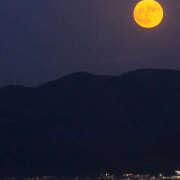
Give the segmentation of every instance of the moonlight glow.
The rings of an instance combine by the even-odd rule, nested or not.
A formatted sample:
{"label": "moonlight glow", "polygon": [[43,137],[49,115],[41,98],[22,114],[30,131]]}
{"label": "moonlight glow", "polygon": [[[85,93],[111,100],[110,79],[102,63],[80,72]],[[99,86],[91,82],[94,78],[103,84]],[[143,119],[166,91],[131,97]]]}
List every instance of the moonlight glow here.
{"label": "moonlight glow", "polygon": [[143,0],[139,2],[134,9],[134,18],[137,24],[141,26],[141,27],[148,28],[152,28],[160,24],[163,18],[163,10],[161,6],[157,1],[153,0]]}

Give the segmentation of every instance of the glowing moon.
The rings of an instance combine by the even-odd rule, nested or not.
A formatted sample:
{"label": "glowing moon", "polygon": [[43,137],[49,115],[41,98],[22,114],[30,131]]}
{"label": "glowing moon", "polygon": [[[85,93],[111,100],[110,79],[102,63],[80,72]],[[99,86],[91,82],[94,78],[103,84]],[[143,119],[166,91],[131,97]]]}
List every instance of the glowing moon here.
{"label": "glowing moon", "polygon": [[147,28],[152,28],[160,24],[163,18],[163,9],[159,3],[157,1],[153,0],[143,0],[139,2],[138,2],[134,9],[133,16],[134,14],[134,18],[136,22],[136,23],[142,27]]}

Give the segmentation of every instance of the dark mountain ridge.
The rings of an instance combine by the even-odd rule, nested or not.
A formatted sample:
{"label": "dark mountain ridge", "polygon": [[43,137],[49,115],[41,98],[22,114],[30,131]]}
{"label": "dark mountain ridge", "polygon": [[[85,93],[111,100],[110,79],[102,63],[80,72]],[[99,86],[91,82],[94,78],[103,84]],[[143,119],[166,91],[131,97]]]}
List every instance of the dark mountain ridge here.
{"label": "dark mountain ridge", "polygon": [[90,74],[85,72],[75,73],[47,83],[37,87],[11,86],[5,87],[0,89],[0,143],[1,147],[0,154],[0,167],[4,173],[16,173],[20,172],[29,173],[39,173],[44,172],[58,174],[72,174],[96,172],[102,168],[109,168],[113,170],[123,170],[130,169],[156,172],[159,170],[170,170],[176,167],[180,167],[180,145],[178,142],[180,138],[180,71],[153,69],[145,69],[131,72],[118,76],[103,76]]}

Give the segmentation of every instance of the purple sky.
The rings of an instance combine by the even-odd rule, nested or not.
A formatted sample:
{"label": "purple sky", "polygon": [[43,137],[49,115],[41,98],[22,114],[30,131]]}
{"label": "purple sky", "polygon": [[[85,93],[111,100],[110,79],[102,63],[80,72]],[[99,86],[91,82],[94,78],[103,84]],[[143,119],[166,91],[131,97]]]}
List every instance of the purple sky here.
{"label": "purple sky", "polygon": [[140,68],[161,68],[180,69],[180,0],[161,0],[159,1],[163,7],[165,15],[162,24],[156,28],[147,30],[137,26],[132,17],[133,9],[138,0],[28,0],[1,0],[0,7],[0,86],[15,84],[36,85],[46,81],[56,79],[66,74],[79,71],[86,71],[97,74],[111,74],[118,75],[124,72]]}

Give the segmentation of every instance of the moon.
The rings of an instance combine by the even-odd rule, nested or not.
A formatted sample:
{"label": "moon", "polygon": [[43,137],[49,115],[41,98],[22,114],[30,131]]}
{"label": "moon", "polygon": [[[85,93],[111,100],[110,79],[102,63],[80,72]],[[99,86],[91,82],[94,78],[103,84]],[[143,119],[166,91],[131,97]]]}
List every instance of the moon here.
{"label": "moon", "polygon": [[135,22],[140,26],[144,28],[153,28],[160,24],[163,18],[163,9],[162,7],[157,1],[153,0],[143,0],[139,2],[135,6],[133,14]]}

